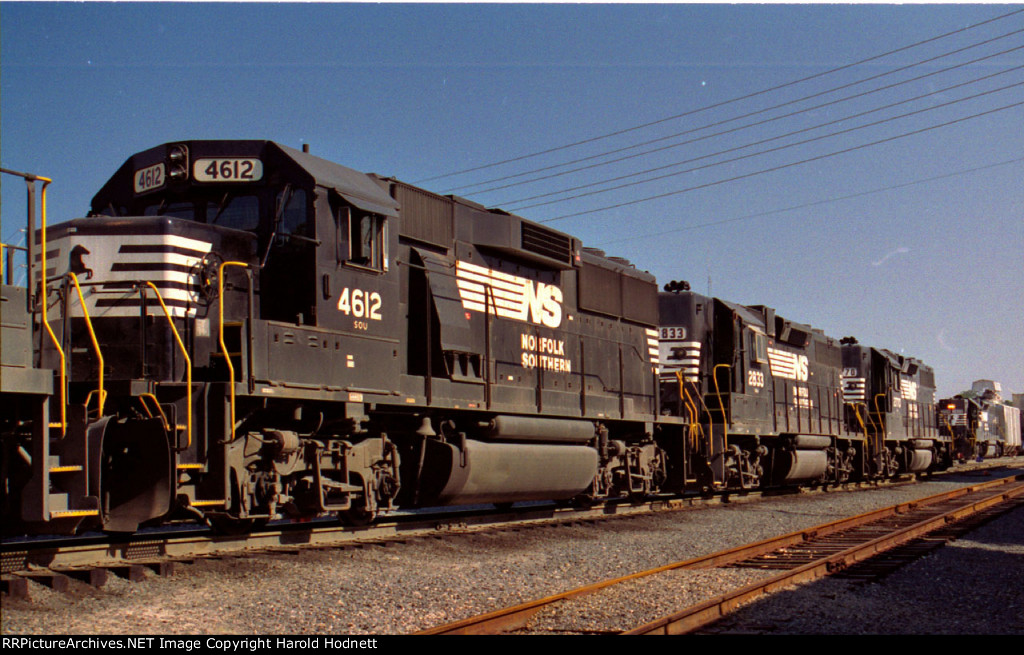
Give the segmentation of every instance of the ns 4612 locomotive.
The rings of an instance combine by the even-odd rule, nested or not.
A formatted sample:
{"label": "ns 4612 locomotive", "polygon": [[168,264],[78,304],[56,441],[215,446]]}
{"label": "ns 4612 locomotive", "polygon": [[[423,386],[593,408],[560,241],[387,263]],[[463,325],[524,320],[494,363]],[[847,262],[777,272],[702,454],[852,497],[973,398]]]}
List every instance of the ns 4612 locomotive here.
{"label": "ns 4612 locomotive", "polygon": [[[89,216],[49,228],[41,253],[32,253],[46,282],[33,300],[13,297],[3,311],[24,314],[4,348],[5,511],[31,529],[132,531],[149,520],[189,516],[242,527],[272,518],[333,513],[358,523],[387,508],[651,493],[669,485],[669,466],[661,441],[678,442],[683,422],[657,418],[657,289],[653,276],[582,250],[577,239],[512,215],[353,170],[268,141],[188,141],[163,145],[132,156],[95,195]],[[22,386],[8,370],[31,368],[56,372],[49,391]]]}
{"label": "ns 4612 locomotive", "polygon": [[270,141],[183,141],[159,146],[132,156],[94,196],[89,216],[41,230],[37,249],[30,238],[28,287],[4,283],[1,413],[4,532],[136,531],[143,523],[194,518],[227,529],[244,529],[275,518],[334,515],[359,524],[390,508],[545,500],[591,499],[780,484],[839,482],[942,468],[950,462],[949,440],[921,418],[933,412],[934,378],[923,364],[877,351],[848,363],[844,347],[818,330],[781,318],[766,306],[746,307],[675,288],[659,294],[654,277],[537,223],[457,197],[440,196],[393,179],[364,174]]}

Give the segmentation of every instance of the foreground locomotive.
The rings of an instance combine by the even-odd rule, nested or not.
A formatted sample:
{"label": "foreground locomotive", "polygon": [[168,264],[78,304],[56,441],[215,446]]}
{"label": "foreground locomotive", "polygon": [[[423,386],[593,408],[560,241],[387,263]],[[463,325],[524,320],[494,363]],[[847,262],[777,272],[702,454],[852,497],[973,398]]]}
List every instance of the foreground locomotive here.
{"label": "foreground locomotive", "polygon": [[677,284],[660,295],[653,277],[542,225],[456,197],[439,196],[396,180],[361,173],[269,141],[184,141],[160,146],[132,156],[93,198],[90,216],[42,230],[40,253],[30,247],[28,288],[4,284],[1,419],[4,532],[136,531],[143,523],[197,519],[225,529],[243,529],[270,519],[331,514],[359,523],[395,507],[603,498],[778,485],[835,483],[940,469],[951,463],[950,437],[939,435],[933,419],[934,378],[929,367],[885,351],[842,345],[818,330],[780,317],[769,307],[748,307],[692,293]]}
{"label": "foreground locomotive", "polygon": [[[161,146],[132,156],[95,196],[90,216],[50,228],[45,249],[47,323],[54,337],[20,331],[19,352],[36,352],[35,368],[56,370],[53,392],[39,391],[35,415],[13,418],[4,424],[6,513],[31,524],[24,529],[133,531],[148,520],[197,516],[224,525],[334,513],[352,521],[371,520],[379,510],[397,507],[645,494],[666,488],[667,458],[658,441],[678,442],[683,422],[658,418],[654,361],[657,314],[655,280],[631,267],[581,250],[578,240],[515,216],[351,170],[296,150],[267,141],[190,141]],[[9,386],[5,367],[4,404],[25,404],[22,389]]]}

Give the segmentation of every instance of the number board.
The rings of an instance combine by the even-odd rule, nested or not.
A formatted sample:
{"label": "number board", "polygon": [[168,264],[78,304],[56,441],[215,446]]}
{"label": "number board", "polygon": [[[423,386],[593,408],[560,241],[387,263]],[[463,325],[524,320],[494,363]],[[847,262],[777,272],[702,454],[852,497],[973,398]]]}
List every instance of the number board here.
{"label": "number board", "polygon": [[165,173],[165,166],[162,162],[136,171],[133,176],[134,182],[134,190],[136,194],[140,194],[157,189],[163,186],[166,180]]}
{"label": "number board", "polygon": [[234,182],[243,183],[259,181],[262,177],[263,171],[262,163],[259,159],[247,158],[204,158],[193,161],[193,178],[199,182]]}

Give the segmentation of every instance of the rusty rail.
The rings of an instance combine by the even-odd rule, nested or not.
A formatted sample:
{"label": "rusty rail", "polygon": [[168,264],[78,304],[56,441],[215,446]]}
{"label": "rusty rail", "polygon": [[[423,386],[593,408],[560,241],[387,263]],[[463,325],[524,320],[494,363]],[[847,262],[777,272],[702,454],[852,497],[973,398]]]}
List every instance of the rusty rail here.
{"label": "rusty rail", "polygon": [[[918,521],[912,524],[830,555],[824,555],[811,562],[767,579],[719,596],[699,604],[640,626],[622,634],[685,634],[716,621],[737,608],[762,596],[797,584],[814,580],[844,569],[851,565],[935,531],[949,524],[1018,497],[1024,497],[1024,483],[1020,482],[1024,476],[1015,476],[972,488],[971,494],[984,494],[1000,486],[1007,487],[980,499]],[[964,494],[940,494],[939,502],[963,498]]]}
{"label": "rusty rail", "polygon": [[[843,532],[895,516],[903,515],[975,493],[982,493],[1005,487],[1009,489],[964,508],[955,509],[928,520],[925,527],[915,526],[899,531],[904,535],[928,532],[973,512],[968,508],[979,507],[977,511],[1002,500],[1007,494],[1024,495],[1023,475],[1017,475],[934,495],[730,549],[617,578],[611,579],[507,608],[417,632],[421,635],[494,634],[524,628],[532,616],[545,608],[562,601],[584,596],[620,584],[672,570],[710,568],[729,565],[826,536]],[[724,595],[642,626],[625,634],[676,634],[690,631],[720,618],[739,605],[765,593],[824,575],[896,545],[898,537],[889,535],[835,554],[817,563],[807,565]],[[903,541],[914,538],[908,535]]]}

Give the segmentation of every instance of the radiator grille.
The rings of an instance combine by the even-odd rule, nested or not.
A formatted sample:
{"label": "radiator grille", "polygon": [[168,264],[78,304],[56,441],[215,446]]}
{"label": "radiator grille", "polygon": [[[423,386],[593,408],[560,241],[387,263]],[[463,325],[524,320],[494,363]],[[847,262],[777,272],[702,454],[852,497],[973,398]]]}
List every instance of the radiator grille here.
{"label": "radiator grille", "polygon": [[538,226],[523,222],[521,226],[521,249],[569,264],[572,264],[572,243],[570,237],[546,229]]}

